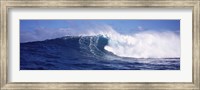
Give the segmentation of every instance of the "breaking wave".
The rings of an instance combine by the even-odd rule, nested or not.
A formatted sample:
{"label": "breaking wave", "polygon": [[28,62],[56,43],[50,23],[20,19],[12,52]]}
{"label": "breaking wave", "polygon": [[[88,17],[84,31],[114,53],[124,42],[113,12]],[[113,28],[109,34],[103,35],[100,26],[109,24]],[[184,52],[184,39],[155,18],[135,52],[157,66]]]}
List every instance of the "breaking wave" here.
{"label": "breaking wave", "polygon": [[93,32],[88,32],[87,34],[83,34],[80,36],[88,36],[88,35],[92,36],[96,36],[101,35],[107,38],[108,38],[108,44],[103,48],[106,50],[113,53],[114,54],[121,57],[125,57],[142,58],[169,58],[180,57],[180,36],[172,32],[155,32],[151,31],[141,32],[133,34],[125,35],[126,34],[121,34],[115,31],[111,28],[106,29],[108,30]]}

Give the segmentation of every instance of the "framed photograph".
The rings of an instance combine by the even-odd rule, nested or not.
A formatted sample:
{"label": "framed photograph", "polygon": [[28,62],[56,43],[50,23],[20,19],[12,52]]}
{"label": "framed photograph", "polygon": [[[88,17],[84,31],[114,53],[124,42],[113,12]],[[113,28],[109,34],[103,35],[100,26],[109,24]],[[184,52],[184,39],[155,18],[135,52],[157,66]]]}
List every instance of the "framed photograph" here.
{"label": "framed photograph", "polygon": [[1,90],[19,89],[24,90],[34,89],[38,90],[43,89],[63,90],[70,89],[92,89],[118,89],[122,90],[129,89],[137,89],[141,90],[150,89],[163,89],[168,90],[177,89],[200,90],[200,81],[199,77],[200,65],[199,57],[200,51],[199,33],[200,27],[200,0],[142,0],[113,0],[96,0],[77,0],[73,1],[69,0],[34,0],[30,1],[18,0],[1,0],[0,23],[0,71]]}

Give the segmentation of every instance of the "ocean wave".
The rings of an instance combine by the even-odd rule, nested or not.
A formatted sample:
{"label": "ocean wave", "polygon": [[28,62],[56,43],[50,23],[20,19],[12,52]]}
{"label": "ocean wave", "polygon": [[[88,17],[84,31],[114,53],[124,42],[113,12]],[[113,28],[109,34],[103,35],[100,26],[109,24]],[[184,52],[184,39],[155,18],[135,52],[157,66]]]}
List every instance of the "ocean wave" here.
{"label": "ocean wave", "polygon": [[150,31],[142,32],[131,34],[121,34],[117,32],[111,28],[104,28],[104,30],[92,31],[84,33],[86,34],[81,34],[78,36],[66,36],[61,38],[51,39],[43,41],[38,41],[41,43],[37,45],[43,44],[42,45],[48,48],[50,48],[48,44],[52,44],[56,46],[54,47],[66,46],[62,48],[65,48],[66,52],[76,52],[77,54],[81,52],[82,53],[87,56],[100,57],[107,57],[112,58],[117,56],[118,57],[142,58],[175,58],[180,57],[180,36],[172,32],[156,32]]}

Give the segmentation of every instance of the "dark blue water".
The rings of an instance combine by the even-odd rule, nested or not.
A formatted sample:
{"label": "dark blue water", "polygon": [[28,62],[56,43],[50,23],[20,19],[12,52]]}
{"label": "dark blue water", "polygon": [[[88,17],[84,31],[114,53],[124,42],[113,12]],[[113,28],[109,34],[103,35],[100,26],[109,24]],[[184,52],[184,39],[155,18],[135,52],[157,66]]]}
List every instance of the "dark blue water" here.
{"label": "dark blue water", "polygon": [[132,58],[120,57],[116,55],[115,55],[111,52],[106,51],[104,48],[108,43],[109,38],[106,38],[102,36],[71,36],[68,36],[49,40],[32,42],[22,43],[20,43],[20,69],[23,70],[180,70],[180,58]]}

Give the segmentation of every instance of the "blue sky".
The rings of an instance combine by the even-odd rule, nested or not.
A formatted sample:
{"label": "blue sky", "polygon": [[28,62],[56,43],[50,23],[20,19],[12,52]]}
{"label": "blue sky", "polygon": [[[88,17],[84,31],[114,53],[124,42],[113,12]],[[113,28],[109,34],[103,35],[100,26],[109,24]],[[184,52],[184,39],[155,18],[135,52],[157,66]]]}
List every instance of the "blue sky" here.
{"label": "blue sky", "polygon": [[[41,36],[36,34],[41,34],[44,36],[40,37],[42,38],[46,37],[44,35],[49,36],[47,35],[49,34],[53,34],[49,32],[54,32],[54,33],[61,29],[71,29],[70,33],[71,32],[81,32],[88,29],[92,29],[92,28],[97,26],[106,25],[110,26],[115,30],[120,33],[125,34],[133,33],[138,32],[151,30],[156,31],[162,32],[163,31],[169,31],[177,33],[179,33],[180,29],[180,20],[104,20],[100,19],[102,20],[20,20],[20,37],[22,42],[26,37],[26,40],[24,41],[28,41],[28,39],[39,37],[39,36]],[[35,34],[35,36],[29,36],[32,35]],[[58,34],[59,36],[62,34]],[[52,35],[48,35],[50,36]],[[54,37],[56,37],[55,35]]]}

